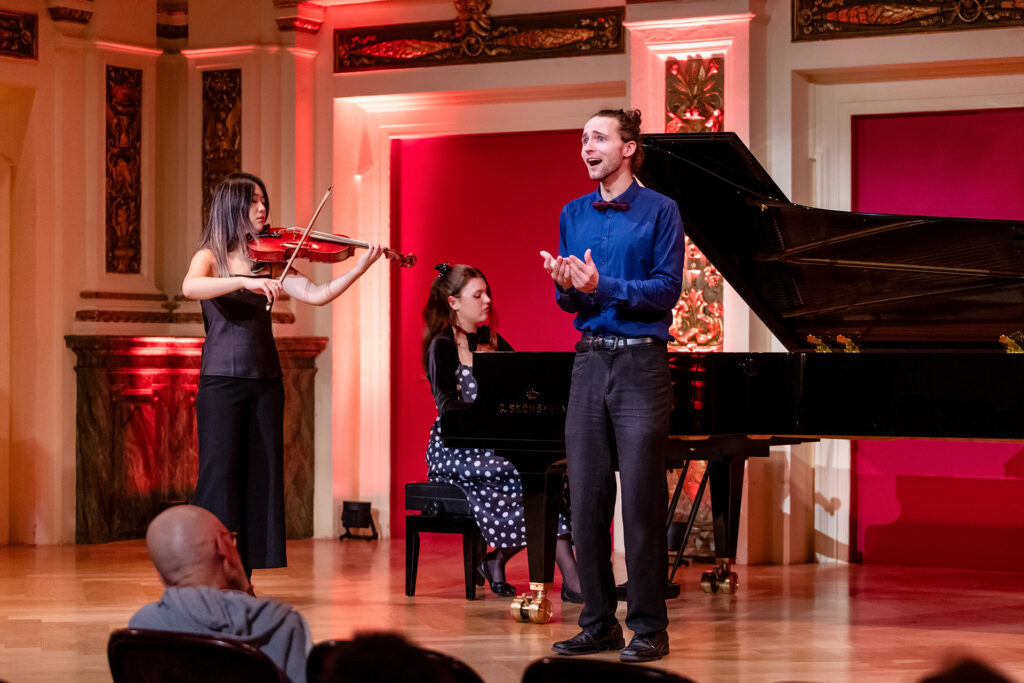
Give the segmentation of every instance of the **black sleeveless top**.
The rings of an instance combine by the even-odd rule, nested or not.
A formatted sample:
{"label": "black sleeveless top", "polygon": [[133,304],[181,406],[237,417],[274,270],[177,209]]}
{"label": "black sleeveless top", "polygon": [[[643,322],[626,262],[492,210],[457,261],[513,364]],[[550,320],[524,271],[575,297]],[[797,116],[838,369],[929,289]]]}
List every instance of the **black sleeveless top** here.
{"label": "black sleeveless top", "polygon": [[264,295],[242,289],[215,298],[201,300],[201,304],[206,338],[203,345],[200,374],[245,378],[277,378],[282,376],[280,363],[272,332],[271,312],[266,310],[267,299]]}

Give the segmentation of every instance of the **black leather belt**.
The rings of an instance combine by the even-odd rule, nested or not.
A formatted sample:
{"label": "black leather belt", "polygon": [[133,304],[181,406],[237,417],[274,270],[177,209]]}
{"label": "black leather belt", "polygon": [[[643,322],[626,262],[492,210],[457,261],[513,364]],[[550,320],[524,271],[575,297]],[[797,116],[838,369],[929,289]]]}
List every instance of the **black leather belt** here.
{"label": "black leather belt", "polygon": [[584,335],[575,347],[577,351],[588,350],[613,350],[619,348],[659,344],[664,345],[666,341],[653,336],[637,337],[599,336]]}

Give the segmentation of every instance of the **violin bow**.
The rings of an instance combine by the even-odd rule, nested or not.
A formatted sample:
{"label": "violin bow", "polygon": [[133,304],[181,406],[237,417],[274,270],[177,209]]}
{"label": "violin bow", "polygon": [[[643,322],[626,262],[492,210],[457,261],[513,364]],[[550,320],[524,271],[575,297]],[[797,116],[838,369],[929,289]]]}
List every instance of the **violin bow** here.
{"label": "violin bow", "polygon": [[[308,225],[298,243],[294,249],[291,257],[286,264],[278,279],[278,283],[283,285],[283,281],[297,256],[310,235],[314,223],[319,214],[332,192],[333,186],[327,187],[327,189],[319,205],[310,220]],[[266,310],[269,311],[273,303],[272,301],[267,301]]]}

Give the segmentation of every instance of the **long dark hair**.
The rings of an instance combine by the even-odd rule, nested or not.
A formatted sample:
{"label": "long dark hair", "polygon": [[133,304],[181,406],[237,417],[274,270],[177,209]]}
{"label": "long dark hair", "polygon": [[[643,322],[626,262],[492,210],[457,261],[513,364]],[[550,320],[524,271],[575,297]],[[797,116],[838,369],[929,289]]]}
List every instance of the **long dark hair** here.
{"label": "long dark hair", "polygon": [[644,154],[641,131],[641,113],[638,109],[626,111],[622,109],[604,109],[594,114],[591,118],[601,117],[614,119],[618,121],[620,137],[626,142],[633,141],[637,142],[637,148],[630,161],[632,170],[636,171],[643,162]]}
{"label": "long dark hair", "polygon": [[[427,369],[429,348],[434,337],[446,328],[455,325],[456,317],[448,302],[449,296],[458,296],[467,283],[474,278],[484,279],[488,296],[491,297],[491,291],[485,275],[482,271],[471,266],[462,264],[450,265],[446,263],[434,267],[439,272],[432,282],[427,301],[423,310],[424,328],[422,350],[422,364]],[[489,344],[497,349],[497,334],[496,330],[497,318],[493,300],[490,305],[488,325],[490,336],[487,340],[480,339],[480,344]]]}
{"label": "long dark hair", "polygon": [[211,203],[208,221],[202,233],[198,249],[209,248],[216,260],[218,276],[230,276],[227,255],[261,231],[262,227],[254,227],[248,217],[256,186],[261,189],[265,200],[266,216],[270,216],[270,201],[265,185],[261,179],[254,175],[246,173],[234,173],[227,176],[214,188]]}

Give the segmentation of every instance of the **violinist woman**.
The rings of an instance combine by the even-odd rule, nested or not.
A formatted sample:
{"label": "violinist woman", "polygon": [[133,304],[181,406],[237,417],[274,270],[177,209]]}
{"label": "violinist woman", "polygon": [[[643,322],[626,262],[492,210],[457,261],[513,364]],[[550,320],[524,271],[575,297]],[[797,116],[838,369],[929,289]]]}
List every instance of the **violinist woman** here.
{"label": "violinist woman", "polygon": [[[464,408],[477,398],[477,386],[472,373],[473,352],[511,351],[512,347],[485,322],[495,322],[490,289],[484,274],[473,266],[445,264],[434,266],[439,275],[433,280],[424,310],[423,362],[434,397],[438,415],[431,429],[426,456],[430,480],[456,485],[465,493],[484,539],[493,550],[486,554],[479,570],[495,594],[513,597],[517,589],[506,582],[505,565],[510,558],[526,546],[521,477],[513,465],[490,450],[476,449],[448,449],[441,442],[440,415],[449,410]],[[571,529],[567,515],[568,506],[563,506],[566,511],[559,517],[556,561],[563,578],[561,594],[563,602],[581,603],[579,579],[570,538]]]}
{"label": "violinist woman", "polygon": [[198,433],[199,471],[193,503],[214,513],[230,531],[237,532],[238,552],[249,575],[253,568],[281,567],[286,565],[283,469],[283,432],[284,394],[282,372],[273,336],[269,307],[284,291],[298,301],[321,306],[337,298],[381,256],[381,247],[372,243],[352,271],[318,285],[293,269],[278,283],[283,264],[256,263],[249,258],[248,243],[265,228],[271,208],[265,184],[254,175],[238,173],[227,176],[214,190],[209,218],[181,288],[186,297],[201,301],[205,332],[196,405]]}

